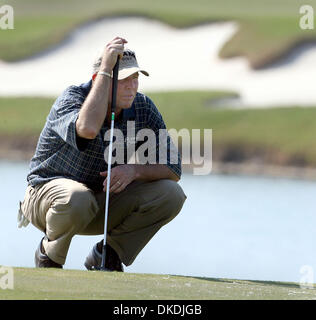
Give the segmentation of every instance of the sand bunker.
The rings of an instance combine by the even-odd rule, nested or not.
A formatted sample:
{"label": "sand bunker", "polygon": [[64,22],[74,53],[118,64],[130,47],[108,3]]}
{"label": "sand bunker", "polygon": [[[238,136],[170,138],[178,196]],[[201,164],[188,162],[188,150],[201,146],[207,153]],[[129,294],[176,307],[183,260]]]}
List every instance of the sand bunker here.
{"label": "sand bunker", "polygon": [[257,71],[251,69],[246,59],[242,58],[237,58],[226,60],[219,59],[218,53],[224,43],[228,41],[236,31],[239,26],[235,23],[215,23],[184,29],[175,29],[159,22],[141,18],[110,18],[83,26],[74,32],[62,43],[58,47],[29,59],[15,63],[0,62],[1,83],[0,88],[0,95],[5,96],[25,95],[30,96],[58,96],[68,85],[84,83],[91,78],[91,65],[97,54],[107,42],[117,35],[124,37],[129,41],[128,47],[135,50],[140,64],[146,70],[150,71],[150,77],[140,77],[140,91],[146,92],[151,91],[185,90],[190,89],[215,90],[232,90],[240,93],[242,106],[260,107],[282,105],[316,105],[316,91],[313,87],[315,73],[313,69],[316,65],[316,46],[309,46],[293,55],[286,60],[268,69]]}

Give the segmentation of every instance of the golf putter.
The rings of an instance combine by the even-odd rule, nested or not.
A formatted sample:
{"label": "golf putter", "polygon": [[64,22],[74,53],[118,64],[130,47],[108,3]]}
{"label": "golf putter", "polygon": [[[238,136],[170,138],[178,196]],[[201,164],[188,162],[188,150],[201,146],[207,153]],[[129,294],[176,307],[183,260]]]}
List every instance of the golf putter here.
{"label": "golf putter", "polygon": [[113,140],[114,123],[115,117],[116,102],[117,92],[117,85],[118,77],[119,61],[120,57],[118,55],[117,61],[114,67],[113,72],[112,91],[111,114],[111,121],[110,140],[108,157],[107,178],[106,194],[105,211],[104,232],[104,236],[102,254],[102,259],[100,269],[102,271],[110,271],[105,267],[106,257],[106,247],[107,225],[108,216],[109,198],[109,194],[111,175],[112,150]]}

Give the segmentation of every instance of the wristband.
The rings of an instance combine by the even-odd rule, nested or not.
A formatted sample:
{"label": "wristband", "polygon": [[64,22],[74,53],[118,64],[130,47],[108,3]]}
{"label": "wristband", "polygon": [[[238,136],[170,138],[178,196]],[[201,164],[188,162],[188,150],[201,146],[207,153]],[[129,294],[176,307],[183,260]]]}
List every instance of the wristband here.
{"label": "wristband", "polygon": [[99,72],[98,73],[98,74],[107,76],[111,78],[112,77],[110,73],[101,71]]}

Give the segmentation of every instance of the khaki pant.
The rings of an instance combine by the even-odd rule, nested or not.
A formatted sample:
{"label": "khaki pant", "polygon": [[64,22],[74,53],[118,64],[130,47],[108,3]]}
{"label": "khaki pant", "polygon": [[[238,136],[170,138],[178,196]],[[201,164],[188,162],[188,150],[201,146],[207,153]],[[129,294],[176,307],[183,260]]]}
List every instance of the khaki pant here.
{"label": "khaki pant", "polygon": [[[25,195],[21,208],[24,215],[34,226],[46,233],[49,240],[42,241],[47,256],[57,263],[64,264],[73,235],[98,235],[104,233],[105,192],[95,193],[83,184],[70,179],[60,178],[35,187],[28,186]],[[107,242],[118,254],[122,262],[127,266],[131,264],[138,254],[161,227],[170,221],[180,212],[186,197],[178,183],[171,180],[164,179],[151,182],[145,182],[135,181],[129,185],[121,192],[117,194],[111,194],[109,205]]]}

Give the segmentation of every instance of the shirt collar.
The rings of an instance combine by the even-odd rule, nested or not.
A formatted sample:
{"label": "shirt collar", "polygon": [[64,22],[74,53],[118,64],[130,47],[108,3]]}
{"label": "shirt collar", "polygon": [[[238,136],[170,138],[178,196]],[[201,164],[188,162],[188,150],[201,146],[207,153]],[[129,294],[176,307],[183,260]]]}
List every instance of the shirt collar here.
{"label": "shirt collar", "polygon": [[[125,120],[135,119],[136,115],[135,106],[135,98],[134,101],[131,107],[127,109],[123,109],[122,112],[122,119]],[[86,97],[88,95],[91,89],[92,85],[92,80],[89,81],[80,85],[80,87],[83,91]]]}

